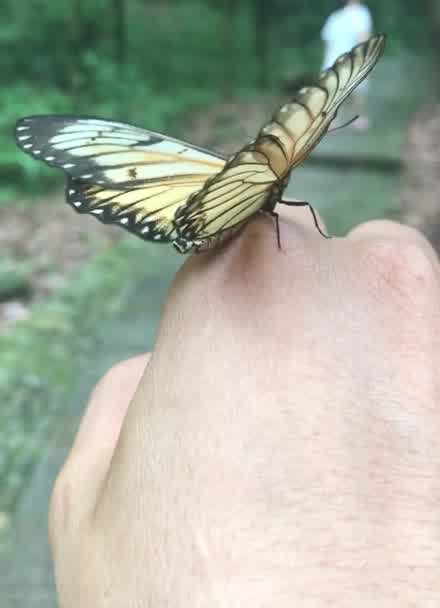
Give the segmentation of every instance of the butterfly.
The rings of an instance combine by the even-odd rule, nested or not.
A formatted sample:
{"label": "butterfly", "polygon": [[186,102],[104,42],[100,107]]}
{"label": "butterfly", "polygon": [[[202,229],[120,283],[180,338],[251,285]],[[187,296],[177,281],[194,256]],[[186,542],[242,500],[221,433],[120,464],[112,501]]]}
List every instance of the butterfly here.
{"label": "butterfly", "polygon": [[238,231],[260,210],[278,218],[274,209],[277,203],[308,206],[319,229],[313,207],[307,202],[283,198],[283,193],[293,169],[303,162],[327,132],[341,104],[366,77],[379,59],[385,45],[385,35],[376,35],[339,57],[331,68],[323,71],[314,85],[301,88],[290,103],[284,104],[252,141],[230,158],[155,132],[126,124],[88,117],[66,116],[31,116],[20,119],[16,126],[16,141],[22,150],[54,167],[61,168],[67,174],[66,201],[78,212],[92,214],[103,222],[117,224],[146,240],[158,242],[171,242],[180,253],[208,250]]}

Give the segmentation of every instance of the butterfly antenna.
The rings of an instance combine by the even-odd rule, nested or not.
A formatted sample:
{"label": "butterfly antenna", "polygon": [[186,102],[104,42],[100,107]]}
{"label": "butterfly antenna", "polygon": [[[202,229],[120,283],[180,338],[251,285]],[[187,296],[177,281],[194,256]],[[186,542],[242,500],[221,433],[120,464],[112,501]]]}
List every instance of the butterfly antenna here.
{"label": "butterfly antenna", "polygon": [[355,122],[359,117],[359,115],[356,115],[353,117],[345,123],[339,126],[329,130],[328,133],[333,133],[340,130],[345,128],[349,126]]}

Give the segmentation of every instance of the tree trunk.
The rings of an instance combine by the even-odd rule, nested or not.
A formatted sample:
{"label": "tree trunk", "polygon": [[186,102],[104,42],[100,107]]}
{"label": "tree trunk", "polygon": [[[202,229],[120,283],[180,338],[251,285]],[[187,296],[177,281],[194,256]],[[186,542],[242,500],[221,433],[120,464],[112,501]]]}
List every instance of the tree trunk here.
{"label": "tree trunk", "polygon": [[428,8],[431,25],[431,34],[433,53],[433,72],[432,76],[434,85],[435,94],[437,99],[440,99],[440,0],[428,0]]}
{"label": "tree trunk", "polygon": [[270,80],[269,76],[270,38],[270,4],[265,0],[254,0],[255,22],[255,50],[257,66],[257,85],[263,89],[268,88]]}
{"label": "tree trunk", "polygon": [[127,59],[127,8],[125,0],[113,0],[114,24],[114,37],[115,63],[118,65],[121,72],[124,70]]}
{"label": "tree trunk", "polygon": [[82,58],[84,49],[82,48],[83,38],[83,23],[82,0],[75,0],[72,4],[72,24],[73,22],[71,41],[71,47],[72,67],[70,71],[70,93],[76,110],[78,107],[78,101],[80,97],[84,82],[84,67],[82,62]]}
{"label": "tree trunk", "polygon": [[224,93],[227,98],[233,98],[234,92],[237,82],[237,67],[238,55],[236,39],[236,18],[239,7],[237,0],[226,0],[224,8],[224,48],[227,55],[224,64]]}

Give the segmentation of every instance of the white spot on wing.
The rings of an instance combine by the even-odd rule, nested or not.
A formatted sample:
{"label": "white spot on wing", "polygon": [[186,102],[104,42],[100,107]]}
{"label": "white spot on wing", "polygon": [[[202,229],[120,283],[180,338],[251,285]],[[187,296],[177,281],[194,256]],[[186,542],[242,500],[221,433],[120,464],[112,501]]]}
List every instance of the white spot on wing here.
{"label": "white spot on wing", "polygon": [[66,163],[61,166],[66,169],[74,167],[75,165],[71,163]]}
{"label": "white spot on wing", "polygon": [[93,177],[93,174],[89,173],[87,174],[85,174],[81,175],[81,178],[85,179],[89,179]]}
{"label": "white spot on wing", "polygon": [[33,144],[31,143],[27,143],[29,144],[25,144],[24,143],[23,148],[27,149],[32,147]]}
{"label": "white spot on wing", "polygon": [[41,150],[35,150],[37,149],[33,150],[33,152],[36,156],[37,155],[41,154]]}
{"label": "white spot on wing", "polygon": [[27,126],[18,126],[17,129],[17,131],[20,131],[29,129],[29,127]]}
{"label": "white spot on wing", "polygon": [[46,162],[47,161],[51,161],[55,159],[55,157],[53,156],[49,156],[45,157]]}
{"label": "white spot on wing", "polygon": [[68,193],[70,194],[68,195],[72,195],[75,194],[76,190],[74,189],[69,189]]}
{"label": "white spot on wing", "polygon": [[156,234],[154,237],[154,240],[158,240],[162,238],[160,234]]}
{"label": "white spot on wing", "polygon": [[23,135],[18,137],[18,139],[21,141],[23,141],[31,138],[31,135]]}
{"label": "white spot on wing", "polygon": [[141,231],[142,234],[145,234],[149,232],[149,226],[145,226]]}
{"label": "white spot on wing", "polygon": [[101,131],[111,131],[113,128],[111,124],[107,124],[103,121],[86,120],[82,120],[72,124],[68,124],[60,130],[60,133],[73,133],[82,132],[90,130],[97,129]]}
{"label": "white spot on wing", "polygon": [[76,207],[78,207],[82,205],[81,201],[75,201],[71,203]]}
{"label": "white spot on wing", "polygon": [[129,221],[128,218],[125,217],[125,218],[120,219],[120,223],[123,224],[128,224]]}
{"label": "white spot on wing", "polygon": [[91,213],[99,215],[103,213],[105,211],[102,209],[94,209],[90,211],[92,212]]}

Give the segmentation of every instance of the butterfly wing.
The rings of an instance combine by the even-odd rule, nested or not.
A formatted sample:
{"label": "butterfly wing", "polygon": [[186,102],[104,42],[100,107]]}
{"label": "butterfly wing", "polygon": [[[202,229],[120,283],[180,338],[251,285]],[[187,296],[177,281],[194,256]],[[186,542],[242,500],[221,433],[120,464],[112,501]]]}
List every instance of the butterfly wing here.
{"label": "butterfly wing", "polygon": [[326,133],[330,125],[335,118],[340,106],[360,83],[366,78],[377,62],[383,52],[385,43],[385,36],[380,34],[355,47],[349,52],[339,57],[332,67],[321,72],[317,86],[303,87],[291,102],[281,107],[272,120],[260,133],[273,136],[278,142],[288,161],[286,169],[289,172],[304,161]]}
{"label": "butterfly wing", "polygon": [[67,174],[85,181],[102,185],[113,186],[117,184],[119,188],[131,188],[178,175],[198,179],[202,175],[207,177],[219,171],[224,165],[224,157],[178,140],[133,126],[94,118],[81,118],[73,116],[37,116],[20,119],[16,126],[16,139],[19,146],[27,153],[51,165],[64,170]]}
{"label": "butterfly wing", "polygon": [[206,241],[217,242],[221,233],[228,232],[236,229],[263,206],[271,189],[277,181],[278,177],[271,167],[267,156],[259,152],[259,144],[251,144],[236,155],[228,162],[222,172],[207,182],[202,190],[191,198],[189,204],[179,209],[176,215],[176,222],[178,234],[182,239],[193,242],[197,249],[208,248],[202,244]]}
{"label": "butterfly wing", "polygon": [[66,200],[78,213],[89,213],[104,223],[112,223],[122,227],[145,240],[160,242],[167,242],[172,241],[177,237],[174,223],[176,211],[180,206],[185,204],[188,198],[203,187],[205,180],[186,182],[180,179],[131,188],[120,189],[115,186],[109,187],[85,182],[69,176],[66,187]]}
{"label": "butterfly wing", "polygon": [[208,178],[220,171],[225,163],[223,157],[178,140],[136,127],[94,118],[82,118],[66,116],[35,116],[21,119],[16,125],[16,138],[19,146],[26,152],[51,165],[64,170],[68,175],[66,197],[69,204],[79,212],[90,213],[104,222],[115,223],[147,240],[164,241],[173,240],[175,234],[174,217],[177,209],[202,188]]}
{"label": "butterfly wing", "polygon": [[291,170],[303,161],[326,133],[341,104],[371,71],[383,51],[385,39],[383,35],[378,35],[353,48],[351,52],[341,56],[330,69],[324,71],[320,76],[318,85],[302,88],[292,102],[285,105],[277,112],[270,123],[261,129],[255,141],[248,145],[230,160],[219,174],[209,179],[201,191],[193,196],[188,205],[179,209],[176,218],[178,235],[184,240],[193,240],[198,248],[205,248],[221,234],[238,228],[261,208],[272,210],[285,187]]}

